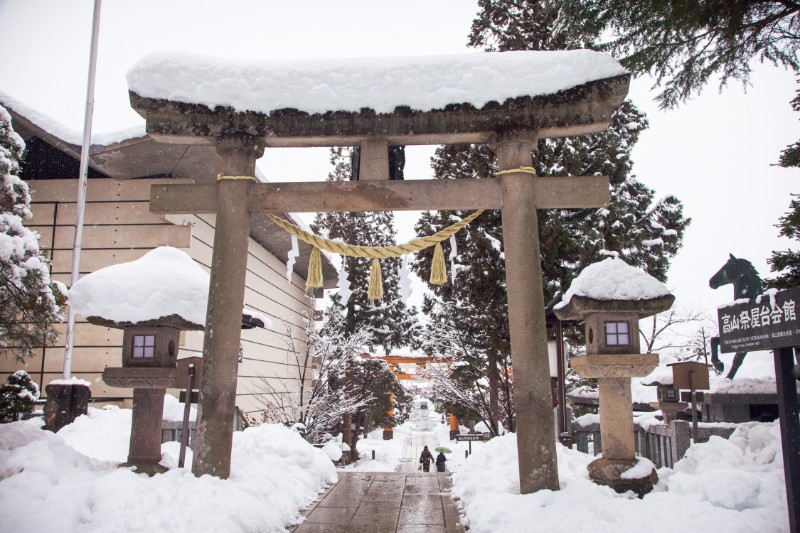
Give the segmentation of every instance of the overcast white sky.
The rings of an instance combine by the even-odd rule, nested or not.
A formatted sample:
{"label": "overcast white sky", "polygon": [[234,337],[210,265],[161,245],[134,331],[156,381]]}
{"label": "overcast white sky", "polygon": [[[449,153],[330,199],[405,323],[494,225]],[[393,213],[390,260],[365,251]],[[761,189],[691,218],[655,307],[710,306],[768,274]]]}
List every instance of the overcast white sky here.
{"label": "overcast white sky", "polygon": [[[660,196],[676,194],[694,221],[687,232],[684,247],[673,263],[668,284],[682,303],[714,312],[717,305],[732,300],[732,289],[709,290],[706,280],[726,261],[728,252],[751,260],[764,278],[769,272],[766,260],[773,249],[795,246],[786,239],[779,239],[774,225],[788,207],[791,192],[799,192],[800,170],[773,167],[782,148],[800,138],[799,117],[788,106],[796,88],[792,74],[766,66],[758,66],[746,94],[739,85],[732,85],[719,94],[716,86],[708,86],[701,96],[673,111],[660,112],[652,101],[647,80],[635,80],[629,95],[651,120],[634,153],[634,173]],[[223,3],[206,0],[104,0],[101,20],[95,134],[126,129],[143,122],[129,107],[124,72],[141,56],[157,50],[179,50],[223,56],[271,59],[478,53],[466,48],[467,34],[477,9],[475,0],[406,0],[399,2],[360,0],[285,2],[258,0],[229,0]],[[0,92],[56,120],[81,137],[93,0],[0,0],[0,48],[3,52]],[[269,153],[259,164],[271,179],[282,181],[324,179],[329,169],[326,150],[287,149]],[[409,148],[406,175],[415,178],[429,178],[431,147]],[[402,239],[411,237],[414,216],[398,217]]]}

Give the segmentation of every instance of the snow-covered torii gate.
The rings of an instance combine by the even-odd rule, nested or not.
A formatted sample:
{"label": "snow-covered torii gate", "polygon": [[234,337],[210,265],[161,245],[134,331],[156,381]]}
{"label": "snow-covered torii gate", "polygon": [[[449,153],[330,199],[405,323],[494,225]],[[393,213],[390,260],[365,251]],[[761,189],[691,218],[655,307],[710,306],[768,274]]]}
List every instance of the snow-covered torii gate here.
{"label": "snow-covered torii gate", "polygon": [[[628,92],[629,74],[607,54],[581,50],[568,52],[513,52],[403,58],[277,62],[228,61],[190,56],[158,54],[143,59],[127,73],[132,107],[146,119],[148,134],[158,142],[213,145],[224,160],[217,183],[153,185],[150,212],[162,214],[217,214],[203,357],[204,363],[193,470],[196,475],[229,476],[240,328],[251,213],[399,210],[450,210],[501,209],[502,213],[521,493],[559,489],[536,209],[602,207],[609,201],[608,177],[535,177],[530,171],[533,151],[539,138],[571,136],[603,131]],[[392,145],[450,144],[458,143],[490,143],[496,152],[499,170],[498,179],[389,181],[388,146]],[[268,147],[322,147],[359,146],[361,150],[360,182],[256,183],[255,162]]]}

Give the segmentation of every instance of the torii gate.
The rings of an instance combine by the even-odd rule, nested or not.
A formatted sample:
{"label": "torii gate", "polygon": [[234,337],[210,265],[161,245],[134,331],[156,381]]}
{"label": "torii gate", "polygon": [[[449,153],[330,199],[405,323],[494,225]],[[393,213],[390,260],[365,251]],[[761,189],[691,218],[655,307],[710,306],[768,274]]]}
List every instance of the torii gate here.
{"label": "torii gate", "polygon": [[[217,214],[204,348],[204,366],[193,473],[225,477],[229,475],[240,327],[251,213],[400,210],[454,210],[501,209],[504,243],[521,493],[559,489],[536,209],[601,207],[608,204],[608,177],[534,177],[529,170],[538,138],[578,135],[603,131],[627,93],[630,77],[609,55],[589,51],[476,54],[404,59],[415,72],[432,73],[433,80],[411,80],[430,89],[431,85],[447,90],[460,84],[465,73],[475,79],[477,66],[481,81],[498,93],[477,106],[451,100],[438,107],[415,111],[413,93],[389,112],[376,112],[369,99],[403,81],[403,66],[393,57],[364,96],[363,107],[341,112],[334,106],[323,112],[267,102],[236,111],[238,92],[261,83],[281,84],[289,65],[293,82],[305,78],[310,100],[321,85],[335,94],[343,83],[352,89],[354,82],[341,72],[337,79],[315,61],[304,71],[300,62],[230,65],[211,59],[205,64],[195,56],[146,58],[128,72],[132,107],[146,119],[148,135],[160,142],[214,145],[224,161],[218,183],[152,186],[150,212],[161,214]],[[496,179],[389,181],[388,145],[488,143],[494,147],[500,172]],[[254,181],[255,163],[267,147],[361,146],[360,181],[267,184]],[[583,78],[542,90],[541,79],[562,79],[564,70],[583,71]],[[498,73],[531,89],[506,95],[491,73]],[[236,88],[230,99],[215,96],[214,89],[227,83]],[[367,61],[363,73],[382,69],[380,60]],[[207,72],[200,91],[200,82],[184,72]]]}

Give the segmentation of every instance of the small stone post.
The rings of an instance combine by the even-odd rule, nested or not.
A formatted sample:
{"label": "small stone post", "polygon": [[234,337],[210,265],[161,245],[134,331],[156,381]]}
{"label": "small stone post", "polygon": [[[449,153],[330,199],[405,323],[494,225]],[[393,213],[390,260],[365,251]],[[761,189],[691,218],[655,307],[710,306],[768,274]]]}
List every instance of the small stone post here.
{"label": "small stone post", "polygon": [[48,384],[45,388],[47,399],[44,409],[45,429],[56,432],[65,426],[71,423],[79,416],[86,414],[88,410],[88,403],[91,396],[90,388],[86,382],[81,383],[76,380],[69,382],[60,380]]}

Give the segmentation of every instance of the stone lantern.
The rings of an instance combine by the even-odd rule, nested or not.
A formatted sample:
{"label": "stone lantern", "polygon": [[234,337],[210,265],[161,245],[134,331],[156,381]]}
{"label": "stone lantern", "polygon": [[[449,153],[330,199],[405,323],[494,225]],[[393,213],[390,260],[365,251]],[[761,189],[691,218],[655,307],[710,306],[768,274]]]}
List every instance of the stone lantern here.
{"label": "stone lantern", "polygon": [[70,306],[93,324],[123,330],[122,367],[105,368],[102,381],[112,387],[133,389],[133,407],[131,436],[127,466],[135,466],[140,471],[151,475],[166,470],[158,464],[161,459],[161,429],[165,389],[176,387],[177,363],[181,330],[203,330],[208,296],[209,275],[184,252],[170,247],[159,247],[136,260],[99,269],[83,277],[72,286],[69,293]]}
{"label": "stone lantern", "polygon": [[[137,470],[151,475],[166,470],[160,466],[163,406],[166,389],[179,387],[177,361],[181,330],[203,330],[208,298],[209,275],[183,251],[161,246],[135,261],[105,267],[85,276],[70,288],[70,305],[92,324],[123,330],[122,367],[105,368],[102,376],[105,383],[113,387],[133,389],[133,414],[128,461],[122,466],[135,466]],[[253,311],[243,314],[242,328],[264,327],[269,320]]]}
{"label": "stone lantern", "polygon": [[658,354],[640,354],[639,319],[670,309],[674,299],[665,286],[647,274],[616,258],[610,258],[586,268],[574,281],[555,311],[560,320],[581,320],[585,322],[586,355],[571,358],[572,367],[581,377],[598,379],[600,402],[599,408],[602,445],[602,456],[589,464],[590,477],[596,483],[610,486],[619,492],[631,490],[641,495],[650,491],[658,479],[655,470],[630,480],[623,474],[639,463],[636,457],[632,411],[631,378],[647,376],[658,366]]}
{"label": "stone lantern", "polygon": [[115,323],[99,317],[87,317],[89,323],[109,327],[123,329],[122,367],[107,367],[101,377],[106,384],[113,387],[133,389],[133,402],[131,435],[127,462],[122,466],[135,466],[137,470],[151,475],[166,471],[159,463],[161,458],[162,424],[165,389],[177,387],[177,355],[181,330],[203,330],[202,326],[187,321],[176,315],[135,323]]}

